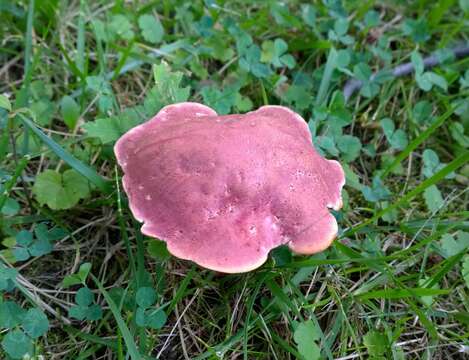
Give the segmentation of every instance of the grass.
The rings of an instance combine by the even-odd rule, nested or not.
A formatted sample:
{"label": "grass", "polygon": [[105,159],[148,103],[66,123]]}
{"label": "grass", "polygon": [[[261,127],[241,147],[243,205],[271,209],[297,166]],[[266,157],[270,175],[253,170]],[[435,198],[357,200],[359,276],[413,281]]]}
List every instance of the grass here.
{"label": "grass", "polygon": [[[469,58],[444,58],[450,51],[439,52],[442,63],[432,69],[418,70],[421,59],[440,50],[469,45],[469,7],[466,1],[313,2],[185,1],[32,1],[0,2],[0,321],[0,359],[20,358],[26,351],[34,358],[63,359],[461,359],[469,355],[469,116]],[[308,121],[316,147],[326,157],[340,160],[347,172],[343,209],[334,213],[340,226],[338,238],[328,250],[312,256],[294,256],[283,248],[275,249],[264,266],[247,274],[223,275],[170,256],[162,242],[143,236],[130,212],[111,146],[122,133],[156,113],[163,105],[187,99],[205,103],[222,114],[244,112],[266,104],[282,104],[295,110]],[[398,79],[389,75],[390,69],[411,60],[418,72]],[[347,100],[342,92],[349,79],[361,80],[362,87]]]}

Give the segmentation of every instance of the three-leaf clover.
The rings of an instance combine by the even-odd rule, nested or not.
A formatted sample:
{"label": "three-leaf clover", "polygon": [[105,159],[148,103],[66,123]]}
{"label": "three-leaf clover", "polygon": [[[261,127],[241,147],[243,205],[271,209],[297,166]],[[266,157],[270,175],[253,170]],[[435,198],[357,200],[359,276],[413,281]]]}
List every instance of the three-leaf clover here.
{"label": "three-leaf clover", "polygon": [[385,136],[392,148],[399,150],[403,150],[407,146],[408,142],[407,135],[404,130],[400,129],[395,130],[395,125],[391,118],[385,118],[379,122],[383,130]]}
{"label": "three-leaf clover", "polygon": [[48,254],[52,251],[53,247],[51,242],[59,239],[66,235],[66,232],[60,228],[53,228],[49,230],[45,224],[41,223],[35,227],[33,237],[33,233],[26,230],[22,230],[17,233],[15,237],[16,241],[16,246],[13,251],[13,253],[17,261],[24,261],[28,259],[32,256],[40,256]]}
{"label": "three-leaf clover", "polygon": [[422,90],[426,91],[430,91],[434,85],[437,86],[446,91],[447,89],[447,82],[445,78],[433,72],[429,71],[425,71],[423,59],[417,51],[413,51],[411,55],[411,61],[414,67],[415,71],[415,78],[418,85]]}
{"label": "three-leaf clover", "polygon": [[390,191],[383,183],[379,176],[374,176],[371,186],[363,186],[362,192],[366,200],[372,202],[376,202],[388,199],[391,195]]}
{"label": "three-leaf clover", "polygon": [[368,98],[375,96],[379,90],[379,86],[377,82],[373,79],[372,74],[371,68],[365,63],[359,63],[354,66],[353,71],[354,77],[362,82],[362,86],[360,90],[360,94]]}
{"label": "three-leaf clover", "polygon": [[31,256],[29,248],[30,245],[32,245],[33,239],[33,234],[30,232],[25,230],[21,230],[15,237],[17,246],[13,251],[13,253],[17,261],[23,261],[27,260]]}
{"label": "three-leaf clover", "polygon": [[[353,162],[360,154],[362,147],[361,141],[357,137],[347,134],[343,134],[343,128],[351,123],[352,119],[352,115],[345,105],[345,100],[343,96],[340,92],[334,92],[327,107],[323,105],[315,108],[313,115],[315,120],[310,122],[310,126],[323,124],[324,133],[321,135],[313,137],[316,145],[321,149],[333,156],[339,156],[344,162]],[[313,133],[316,131],[313,128]]]}
{"label": "three-leaf clover", "polygon": [[252,73],[255,77],[262,78],[266,77],[271,74],[271,69],[266,65],[261,62],[261,52],[260,48],[255,44],[253,44],[241,52],[243,53],[239,60],[239,64],[240,68],[248,72]]}
{"label": "three-leaf clover", "polygon": [[262,43],[262,52],[261,56],[260,61],[265,63],[272,64],[273,66],[278,68],[286,66],[290,69],[294,67],[296,63],[294,57],[287,53],[288,45],[282,38],[278,38],[273,41],[268,40]]}
{"label": "three-leaf clover", "polygon": [[[436,173],[445,167],[448,164],[440,162],[438,154],[434,151],[430,149],[425,149],[422,155],[423,165],[422,169],[422,173],[426,178],[430,178]],[[447,179],[451,179],[455,177],[455,173],[453,172],[444,177]]]}
{"label": "three-leaf clover", "polygon": [[77,305],[72,306],[69,310],[69,316],[79,320],[85,320],[93,321],[101,319],[102,315],[102,310],[100,306],[94,302],[94,295],[91,290],[87,287],[81,287],[77,292],[75,296],[75,302]]}
{"label": "three-leaf clover", "polygon": [[33,344],[31,340],[23,331],[19,329],[15,329],[7,333],[3,339],[1,344],[6,353],[13,359],[21,359],[27,354],[33,354]]}
{"label": "three-leaf clover", "polygon": [[314,139],[315,145],[319,146],[319,150],[323,150],[325,151],[332,156],[336,156],[335,157],[339,156],[339,150],[338,150],[334,139],[332,136],[320,135],[321,136],[316,136]]}
{"label": "three-leaf clover", "polygon": [[73,285],[83,284],[84,285],[86,281],[86,279],[91,269],[91,263],[87,262],[80,265],[79,271],[75,274],[67,275],[62,282],[62,286],[65,288],[69,287]]}
{"label": "three-leaf clover", "polygon": [[334,136],[342,135],[343,131],[342,130],[345,126],[350,125],[352,121],[352,115],[350,111],[345,104],[345,99],[342,93],[338,91],[335,91],[332,96],[328,106],[326,107],[323,105],[315,108],[313,113],[315,120],[321,121],[327,128],[327,134],[331,134]]}
{"label": "three-leaf clover", "polygon": [[341,155],[341,159],[346,162],[350,162],[356,159],[359,155],[362,148],[362,145],[358,137],[350,135],[342,135],[337,138],[336,143],[337,143],[337,147],[340,151]]}
{"label": "three-leaf clover", "polygon": [[469,105],[468,101],[464,98],[456,98],[451,104],[454,109],[454,113],[464,120],[469,119]]}
{"label": "three-leaf clover", "polygon": [[37,338],[41,336],[46,333],[49,327],[49,322],[47,316],[40,310],[36,308],[30,308],[26,313],[23,318],[22,322],[22,326],[26,333],[32,338]]}
{"label": "three-leaf clover", "polygon": [[163,309],[159,308],[150,308],[155,303],[157,299],[157,295],[154,289],[150,287],[140,287],[136,294],[136,302],[138,307],[136,311],[136,321],[137,325],[143,327],[147,327],[155,329],[161,329],[165,325],[167,318],[166,314]]}
{"label": "three-leaf clover", "polygon": [[213,86],[206,86],[201,89],[201,94],[204,100],[204,103],[214,109],[218,114],[222,115],[229,114],[236,101],[237,90],[232,88],[228,88],[220,90]]}
{"label": "three-leaf clover", "polygon": [[[0,210],[1,214],[2,214],[6,216],[13,216],[17,214],[20,210],[20,204],[13,198],[8,197],[7,199],[6,197],[4,204],[1,208]],[[3,192],[3,186],[0,185],[0,192]]]}
{"label": "three-leaf clover", "polygon": [[431,117],[432,111],[432,106],[430,102],[426,100],[423,100],[416,103],[412,111],[412,117],[417,123],[422,125],[425,124],[431,123],[433,119],[432,115]]}
{"label": "three-leaf clover", "polygon": [[237,51],[240,58],[238,62],[241,69],[254,75],[259,78],[267,77],[271,73],[271,69],[265,64],[261,63],[261,50],[258,45],[254,44],[251,36],[231,20],[229,20],[224,22],[230,34],[235,38]]}
{"label": "three-leaf clover", "polygon": [[411,19],[405,20],[402,26],[403,33],[411,38],[415,42],[419,43],[424,42],[430,38],[430,32],[427,21],[423,18],[415,20]]}
{"label": "three-leaf clover", "polygon": [[13,328],[21,323],[26,311],[13,301],[6,301],[0,304],[0,327],[5,328]]}
{"label": "three-leaf clover", "polygon": [[167,247],[166,242],[159,240],[154,239],[148,243],[148,252],[150,256],[156,259],[161,262],[168,260],[171,256],[171,255],[167,249]]}
{"label": "three-leaf clover", "polygon": [[[22,359],[24,355],[33,353],[33,340],[45,334],[49,328],[49,322],[44,312],[36,308],[32,308],[27,311],[22,308],[12,301],[6,301],[0,304],[0,327],[10,329],[3,339],[1,344],[6,353],[13,359]],[[22,329],[18,328],[20,325]]]}
{"label": "three-leaf clover", "polygon": [[100,118],[94,121],[88,122],[82,125],[87,134],[88,137],[97,138],[104,144],[112,142],[116,140],[127,131],[136,126],[142,121],[141,116],[138,112],[131,108],[132,109],[126,109],[118,115],[104,118]]}
{"label": "three-leaf clover", "polygon": [[[425,149],[422,155],[423,164],[422,169],[422,173],[424,177],[429,178],[446,166],[446,163],[441,163],[437,153],[430,149]],[[438,210],[442,208],[444,204],[444,200],[442,195],[440,191],[437,186],[434,184],[425,189],[423,195],[427,208],[433,213],[437,212]],[[455,178],[455,173],[453,172],[444,177],[447,179]]]}
{"label": "three-leaf clover", "polygon": [[284,99],[289,103],[294,105],[296,109],[301,110],[307,109],[313,102],[313,97],[309,86],[301,85],[290,85],[288,89],[284,95]]}
{"label": "three-leaf clover", "polygon": [[333,29],[329,29],[328,36],[329,40],[336,41],[340,42],[345,45],[350,45],[354,43],[354,39],[352,36],[348,35],[347,36],[347,32],[349,27],[349,23],[347,18],[340,17],[342,18],[337,19],[334,23]]}

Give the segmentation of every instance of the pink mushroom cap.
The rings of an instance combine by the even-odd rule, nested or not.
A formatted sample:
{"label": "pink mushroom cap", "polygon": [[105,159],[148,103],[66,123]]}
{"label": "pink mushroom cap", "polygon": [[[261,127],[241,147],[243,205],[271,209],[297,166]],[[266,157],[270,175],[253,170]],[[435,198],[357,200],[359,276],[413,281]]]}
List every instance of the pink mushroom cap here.
{"label": "pink mushroom cap", "polygon": [[142,223],[142,233],[165,241],[170,253],[180,258],[190,260],[206,268],[226,273],[246,272],[261,266],[266,260],[271,249],[286,243],[295,254],[312,254],[326,249],[336,236],[338,229],[336,221],[328,208],[339,210],[342,205],[341,190],[345,182],[343,169],[337,161],[323,159],[314,148],[309,128],[302,117],[283,106],[264,106],[250,113],[220,116],[211,108],[197,103],[185,102],[165,107],[151,120],[130,130],[117,141],[114,149],[117,160],[124,172],[123,187],[128,196],[130,208],[135,218]]}

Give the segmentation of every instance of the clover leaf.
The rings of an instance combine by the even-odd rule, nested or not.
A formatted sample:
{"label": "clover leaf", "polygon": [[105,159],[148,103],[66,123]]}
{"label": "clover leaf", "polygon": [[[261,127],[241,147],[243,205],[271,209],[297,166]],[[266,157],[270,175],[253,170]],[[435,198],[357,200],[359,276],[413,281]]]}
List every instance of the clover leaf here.
{"label": "clover leaf", "polygon": [[161,329],[166,322],[167,318],[166,314],[162,308],[149,308],[157,301],[157,295],[154,289],[150,287],[140,287],[136,294],[136,302],[138,306],[135,319],[138,326],[151,328],[156,329]]}
{"label": "clover leaf", "polygon": [[94,302],[94,295],[89,288],[85,287],[81,287],[77,292],[75,296],[75,301],[77,305],[72,306],[69,310],[69,316],[79,320],[85,320],[94,321],[98,320],[102,318],[102,310],[100,306]]}

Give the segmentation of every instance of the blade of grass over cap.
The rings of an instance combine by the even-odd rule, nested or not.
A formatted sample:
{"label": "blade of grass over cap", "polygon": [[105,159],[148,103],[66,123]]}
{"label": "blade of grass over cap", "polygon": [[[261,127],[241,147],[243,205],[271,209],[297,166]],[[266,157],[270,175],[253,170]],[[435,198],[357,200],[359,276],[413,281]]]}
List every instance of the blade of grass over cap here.
{"label": "blade of grass over cap", "polygon": [[29,119],[20,113],[19,115],[25,126],[31,130],[35,134],[59,157],[65,162],[95,185],[102,191],[108,194],[111,190],[111,182],[105,179],[101,176],[93,169],[79,160],[68,152],[56,142],[42,131]]}

